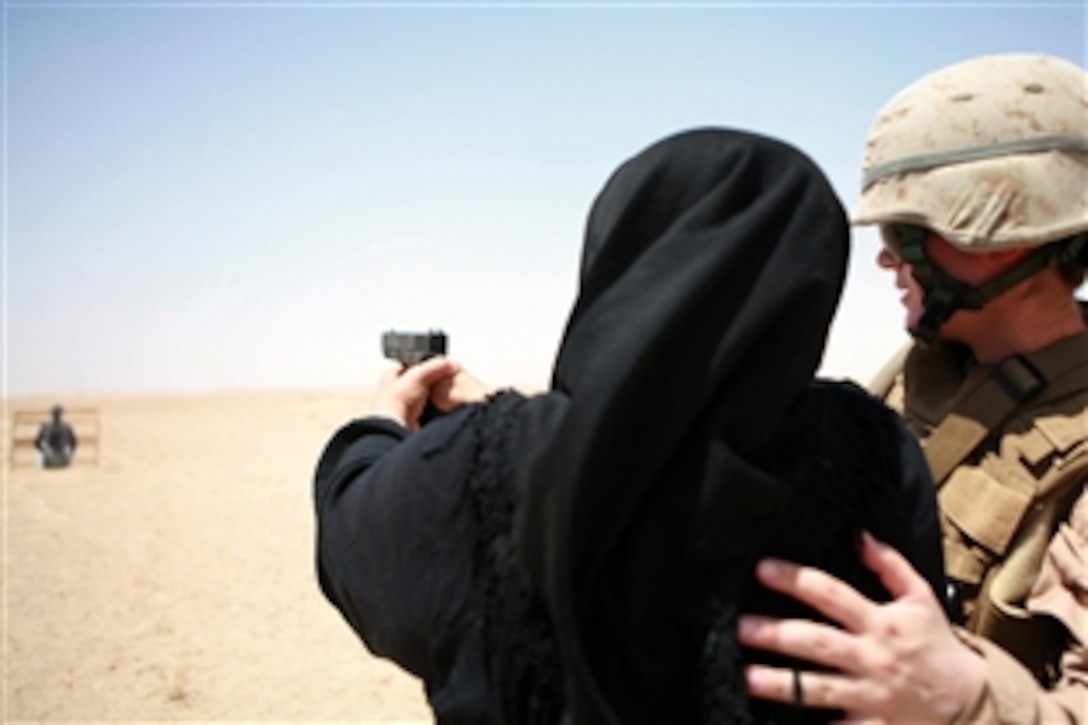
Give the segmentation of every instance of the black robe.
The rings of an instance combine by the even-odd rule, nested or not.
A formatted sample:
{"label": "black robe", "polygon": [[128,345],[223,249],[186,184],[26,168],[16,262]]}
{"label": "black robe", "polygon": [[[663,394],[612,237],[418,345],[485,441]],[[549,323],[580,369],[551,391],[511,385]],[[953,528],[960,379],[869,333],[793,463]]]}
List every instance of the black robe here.
{"label": "black robe", "polygon": [[934,495],[920,450],[893,413],[853,385],[813,380],[845,274],[849,234],[840,204],[820,170],[804,155],[779,141],[741,132],[707,129],[678,134],[652,146],[619,168],[595,202],[587,227],[580,291],[561,343],[549,393],[527,399],[510,392],[435,420],[415,435],[383,419],[356,420],[336,433],[317,468],[318,566],[322,589],[375,654],[391,658],[423,680],[436,717],[443,722],[623,723],[788,721],[829,716],[747,701],[740,670],[742,659],[767,659],[735,645],[735,620],[739,611],[815,615],[753,583],[756,558],[771,554],[821,566],[878,599],[886,595],[857,559],[856,536],[865,528],[902,551],[938,592],[944,591]]}

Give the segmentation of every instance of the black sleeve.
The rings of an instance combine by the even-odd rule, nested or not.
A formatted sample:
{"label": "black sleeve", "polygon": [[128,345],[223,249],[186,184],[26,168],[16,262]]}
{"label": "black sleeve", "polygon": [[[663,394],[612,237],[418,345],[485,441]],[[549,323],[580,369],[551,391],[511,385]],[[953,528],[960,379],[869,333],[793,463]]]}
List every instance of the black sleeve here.
{"label": "black sleeve", "polygon": [[[807,401],[816,414],[810,435],[823,441],[823,453],[836,462],[833,468],[841,488],[837,496],[848,510],[860,505],[864,510],[855,521],[875,537],[898,550],[930,585],[939,601],[947,603],[940,529],[935,488],[921,447],[900,416],[885,404],[853,383],[820,383],[816,384]],[[868,597],[883,599],[888,595],[883,585],[859,562],[848,578]],[[846,573],[853,568],[843,565]]]}
{"label": "black sleeve", "polygon": [[373,653],[393,660],[430,684],[445,677],[467,624],[471,582],[473,515],[464,486],[466,468],[471,462],[473,440],[464,427],[471,410],[463,409],[434,421],[415,434],[384,418],[357,419],[340,429],[328,443],[316,467],[314,492],[317,521],[317,571],[321,589]]}
{"label": "black sleeve", "polygon": [[898,432],[898,453],[901,475],[893,495],[873,512],[872,533],[897,549],[909,560],[915,569],[930,585],[940,602],[947,607],[947,587],[945,575],[935,488],[923,453],[915,437],[911,434],[902,420],[896,417],[895,422]]}

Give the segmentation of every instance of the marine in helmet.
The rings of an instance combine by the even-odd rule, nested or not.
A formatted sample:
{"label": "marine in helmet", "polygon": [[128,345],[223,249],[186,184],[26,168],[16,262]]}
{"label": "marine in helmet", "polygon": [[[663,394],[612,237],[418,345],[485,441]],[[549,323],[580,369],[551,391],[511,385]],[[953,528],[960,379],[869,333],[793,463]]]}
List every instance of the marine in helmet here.
{"label": "marine in helmet", "polygon": [[1088,80],[1084,69],[1062,59],[1042,55],[1014,54],[974,58],[926,75],[894,97],[879,113],[866,144],[862,195],[853,222],[878,227],[884,244],[877,263],[895,273],[914,342],[896,375],[878,389],[920,437],[938,490],[949,591],[958,619],[951,627],[909,566],[893,552],[870,539],[863,546],[863,559],[880,574],[893,599],[878,605],[823,573],[782,562],[759,569],[764,583],[816,605],[844,629],[797,621],[746,620],[740,635],[747,644],[797,655],[836,671],[803,673],[756,667],[749,671],[749,691],[756,696],[843,708],[858,716],[927,722],[1084,722],[1088,715],[1088,327],[1074,291],[1084,282],[1088,248]]}
{"label": "marine in helmet", "polygon": [[949,67],[917,82],[892,99],[879,114],[866,144],[862,196],[854,215],[855,224],[878,225],[885,243],[884,266],[892,259],[907,263],[925,294],[921,318],[911,321],[910,331],[926,343],[949,338],[943,327],[960,310],[979,312],[996,300],[1009,301],[1008,291],[1048,268],[1077,287],[1083,280],[1085,247],[1088,243],[1088,174],[1086,166],[1088,112],[1084,71],[1069,62],[1045,56],[1009,55],[982,58]]}
{"label": "marine in helmet", "polygon": [[42,424],[35,440],[35,446],[42,455],[42,467],[47,468],[63,468],[70,465],[77,446],[77,439],[74,431],[70,424],[62,419],[63,408],[56,404],[51,410],[51,419]]}

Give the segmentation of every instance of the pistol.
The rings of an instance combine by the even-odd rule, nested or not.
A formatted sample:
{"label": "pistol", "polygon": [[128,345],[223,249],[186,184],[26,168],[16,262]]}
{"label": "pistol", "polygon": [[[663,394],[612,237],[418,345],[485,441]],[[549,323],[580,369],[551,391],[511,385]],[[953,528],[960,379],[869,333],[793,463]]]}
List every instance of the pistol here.
{"label": "pistol", "polygon": [[382,350],[384,357],[398,361],[407,366],[415,365],[433,357],[446,354],[447,346],[447,335],[441,330],[429,330],[425,332],[410,332],[390,330],[383,333],[381,338]]}

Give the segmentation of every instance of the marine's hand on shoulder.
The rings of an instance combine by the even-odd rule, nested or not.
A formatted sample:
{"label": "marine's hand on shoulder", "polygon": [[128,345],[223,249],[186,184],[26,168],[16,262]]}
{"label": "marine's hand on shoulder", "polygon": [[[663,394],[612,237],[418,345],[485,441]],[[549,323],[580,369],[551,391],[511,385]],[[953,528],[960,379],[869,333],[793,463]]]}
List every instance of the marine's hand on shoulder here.
{"label": "marine's hand on shoulder", "polygon": [[[982,658],[957,638],[929,585],[896,550],[864,535],[862,557],[867,566],[876,573],[893,598],[887,603],[872,602],[845,583],[819,570],[779,561],[761,561],[756,574],[764,585],[806,603],[841,625],[841,628],[803,620],[778,620],[748,615],[741,617],[740,640],[747,646],[777,652],[830,667],[834,672],[803,671],[800,678],[803,703],[807,706],[844,709],[851,721],[891,723],[900,722],[948,723],[975,703],[985,688],[986,666]],[[751,664],[746,671],[749,693],[755,697],[786,702],[794,701],[794,677],[792,671]]]}
{"label": "marine's hand on shoulder", "polygon": [[412,430],[418,430],[420,417],[435,387],[453,379],[460,371],[460,365],[444,357],[435,357],[413,366],[405,366],[398,363],[386,370],[380,378],[370,409],[371,415],[389,418]]}

